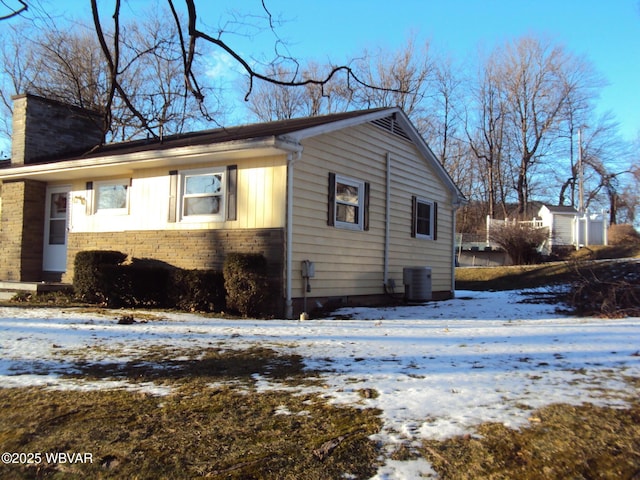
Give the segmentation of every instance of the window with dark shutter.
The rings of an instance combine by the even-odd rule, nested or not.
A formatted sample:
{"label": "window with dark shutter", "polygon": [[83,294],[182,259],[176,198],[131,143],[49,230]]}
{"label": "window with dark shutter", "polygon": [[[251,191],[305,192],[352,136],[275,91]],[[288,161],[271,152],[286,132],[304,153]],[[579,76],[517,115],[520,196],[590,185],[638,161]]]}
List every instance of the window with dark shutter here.
{"label": "window with dark shutter", "polygon": [[356,230],[369,230],[369,222],[370,184],[361,180],[350,178],[333,173],[329,173],[329,180],[328,205],[328,213],[327,224],[334,227]]}
{"label": "window with dark shutter", "polygon": [[414,196],[412,198],[412,212],[411,216],[412,220],[411,229],[411,236],[417,238],[437,240],[437,203]]}
{"label": "window with dark shutter", "polygon": [[228,168],[211,168],[181,171],[169,171],[169,207],[168,222],[218,222],[227,220],[231,217],[236,218],[237,214],[236,210],[237,168],[233,166]]}

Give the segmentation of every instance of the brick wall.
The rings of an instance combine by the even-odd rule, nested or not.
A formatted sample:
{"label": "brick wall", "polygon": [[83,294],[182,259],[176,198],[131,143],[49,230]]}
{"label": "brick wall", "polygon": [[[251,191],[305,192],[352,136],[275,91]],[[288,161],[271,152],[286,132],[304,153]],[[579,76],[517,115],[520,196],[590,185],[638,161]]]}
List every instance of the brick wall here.
{"label": "brick wall", "polygon": [[2,210],[0,220],[0,279],[15,281],[41,281],[42,271],[44,223],[44,207],[46,191],[46,184],[41,182],[29,181],[4,182],[2,186]]}
{"label": "brick wall", "polygon": [[15,165],[27,164],[42,157],[50,157],[64,153],[89,149],[101,142],[103,138],[102,128],[102,119],[99,113],[90,111],[51,100],[28,94],[13,96],[12,150],[11,163]]}
{"label": "brick wall", "polygon": [[77,253],[84,250],[116,250],[138,259],[150,259],[175,267],[187,269],[215,269],[221,271],[225,256],[231,252],[261,253],[267,258],[270,280],[277,290],[277,298],[283,297],[284,242],[284,229],[249,229],[235,230],[184,230],[77,233],[70,232],[68,238],[67,270],[63,277],[63,281],[71,283],[73,279],[74,258]]}

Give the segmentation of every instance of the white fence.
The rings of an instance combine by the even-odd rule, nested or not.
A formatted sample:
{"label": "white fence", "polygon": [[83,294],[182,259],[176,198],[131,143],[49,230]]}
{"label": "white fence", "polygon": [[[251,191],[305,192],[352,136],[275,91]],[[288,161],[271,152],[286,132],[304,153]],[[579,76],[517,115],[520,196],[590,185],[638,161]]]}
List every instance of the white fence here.
{"label": "white fence", "polygon": [[594,245],[608,245],[607,233],[608,225],[604,211],[598,214],[592,214],[588,213],[571,215],[558,215],[545,219],[535,219],[528,221],[518,221],[514,219],[498,220],[487,217],[486,245],[491,246],[490,236],[492,228],[505,225],[527,225],[537,228],[547,227],[549,231],[548,238],[540,248],[543,253],[550,253],[553,248],[559,246],[572,246],[578,249],[585,246]]}

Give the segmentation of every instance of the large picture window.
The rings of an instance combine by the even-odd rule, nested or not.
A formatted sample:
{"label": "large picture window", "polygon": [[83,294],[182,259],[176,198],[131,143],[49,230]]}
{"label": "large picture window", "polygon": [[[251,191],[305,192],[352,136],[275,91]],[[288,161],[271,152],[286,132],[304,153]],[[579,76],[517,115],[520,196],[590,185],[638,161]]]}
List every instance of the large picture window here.
{"label": "large picture window", "polygon": [[344,228],[356,230],[368,230],[368,213],[369,191],[369,184],[364,181],[333,174],[329,174],[329,205],[328,224],[340,228]]}
{"label": "large picture window", "polygon": [[198,170],[194,171],[183,172],[182,183],[182,202],[181,215],[183,220],[211,221],[224,220],[225,178],[225,171]]}
{"label": "large picture window", "polygon": [[103,181],[95,183],[95,205],[96,213],[119,214],[128,214],[130,179],[122,179],[124,180]]}

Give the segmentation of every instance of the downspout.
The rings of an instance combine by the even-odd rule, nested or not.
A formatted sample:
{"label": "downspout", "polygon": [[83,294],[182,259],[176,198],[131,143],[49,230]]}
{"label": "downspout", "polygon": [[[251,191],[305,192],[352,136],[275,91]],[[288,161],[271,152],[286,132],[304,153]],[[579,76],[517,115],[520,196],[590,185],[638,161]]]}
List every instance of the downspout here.
{"label": "downspout", "polygon": [[299,150],[287,154],[287,180],[286,203],[286,238],[285,293],[286,300],[285,309],[285,315],[287,319],[293,318],[292,289],[292,268],[293,254],[292,250],[293,240],[293,181],[294,177],[293,172],[293,166],[295,162],[300,159],[302,152],[301,147]]}
{"label": "downspout", "polygon": [[386,158],[386,179],[385,202],[385,226],[384,249],[383,285],[385,292],[387,288],[389,280],[389,261],[390,239],[390,208],[391,172],[391,154],[387,151]]}
{"label": "downspout", "polygon": [[455,279],[456,257],[455,251],[456,233],[456,223],[457,211],[462,205],[462,203],[458,197],[455,202],[451,205],[453,206],[452,213],[452,229],[453,247],[451,267],[451,289],[452,297],[455,298]]}

